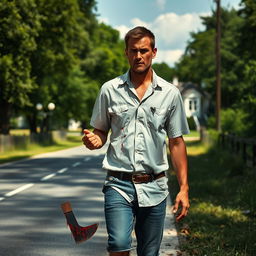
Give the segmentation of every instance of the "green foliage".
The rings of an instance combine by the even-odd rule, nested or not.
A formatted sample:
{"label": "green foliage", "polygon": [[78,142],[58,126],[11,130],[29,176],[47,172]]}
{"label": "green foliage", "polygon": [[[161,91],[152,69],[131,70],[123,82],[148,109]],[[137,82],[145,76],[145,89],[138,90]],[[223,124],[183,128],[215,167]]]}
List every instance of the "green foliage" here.
{"label": "green foliage", "polygon": [[244,95],[241,99],[240,105],[238,102],[238,105],[242,108],[244,112],[248,113],[247,117],[245,121],[246,121],[248,127],[247,132],[247,136],[254,136],[255,138],[256,130],[256,60],[251,60],[246,64],[244,73],[245,75],[246,86],[244,91]]}
{"label": "green foliage", "polygon": [[[107,25],[98,23],[96,17],[96,0],[63,0],[49,1],[45,0],[39,1],[30,0],[10,1],[5,0],[0,2],[0,106],[0,133],[8,133],[10,117],[15,113],[25,115],[29,123],[31,132],[36,133],[40,123],[45,124],[48,118],[47,106],[49,102],[55,102],[56,108],[51,114],[51,119],[60,127],[66,127],[70,118],[80,121],[88,122],[99,87],[104,82],[126,71],[128,67],[124,54],[124,44],[119,38],[119,32]],[[42,103],[44,113],[39,114],[35,107],[37,103]]]}
{"label": "green foliage", "polygon": [[[203,24],[206,26],[206,30],[195,33],[191,33],[191,39],[187,46],[185,54],[182,57],[180,62],[176,66],[179,80],[184,81],[190,81],[200,85],[204,84],[205,88],[214,98],[215,96],[215,37],[215,31],[216,15],[214,12],[213,15],[209,17],[202,17]],[[230,107],[241,97],[243,86],[240,77],[242,73],[244,63],[241,60],[241,58],[236,52],[238,41],[233,39],[238,36],[242,21],[242,20],[237,14],[235,10],[228,10],[222,9],[222,39],[221,44],[222,66],[222,107]]]}
{"label": "green foliage", "polygon": [[256,2],[253,0],[242,0],[241,3],[241,7],[242,7],[238,12],[239,14],[242,18],[244,22],[241,28],[241,32],[239,38],[239,52],[243,58],[247,61],[252,60],[250,59],[256,60],[256,53],[255,49],[256,41]]}
{"label": "green foliage", "polygon": [[[41,28],[36,39],[37,47],[30,59],[32,66],[31,75],[37,84],[37,88],[30,93],[29,97],[32,102],[32,106],[22,110],[29,120],[31,131],[36,133],[36,127],[39,123],[37,110],[35,109],[36,103],[41,103],[47,109],[48,102],[54,102],[56,105],[56,109],[53,114],[62,118],[57,120],[63,124],[72,111],[66,112],[66,103],[58,99],[61,93],[66,93],[63,89],[63,84],[70,80],[70,76],[74,77],[73,70],[75,66],[80,65],[80,57],[88,55],[91,45],[89,34],[85,28],[91,24],[80,9],[80,6],[76,0],[52,1],[41,0],[37,4],[37,8],[41,15]],[[69,97],[73,98],[72,93],[76,95],[77,87],[81,85],[72,83],[74,90],[67,90]],[[46,124],[46,119],[40,123]],[[85,11],[85,6],[82,6],[84,13]],[[82,94],[78,94],[78,96],[82,97]],[[77,103],[82,100],[77,99]],[[76,111],[72,113],[76,116]],[[56,120],[56,118],[51,118]]]}
{"label": "green foliage", "polygon": [[[248,119],[248,114],[247,114],[241,109],[233,109],[229,109],[221,110],[221,120],[222,132],[227,132],[238,135],[243,136],[247,133],[248,129],[248,125],[246,121],[247,117]],[[208,120],[207,124],[209,128],[215,128],[216,124],[216,120],[214,116],[211,116]]]}
{"label": "green foliage", "polygon": [[31,77],[30,78],[31,65],[28,58],[36,48],[36,44],[35,40],[40,26],[39,20],[40,16],[36,8],[36,6],[33,0],[9,1],[4,0],[0,2],[0,35],[1,33],[0,42],[0,83],[1,101],[23,106],[30,103],[27,95],[35,86]]}
{"label": "green foliage", "polygon": [[221,110],[221,118],[222,128],[223,132],[231,132],[240,135],[246,130],[246,125],[244,121],[246,115],[245,114],[242,110],[236,109],[238,110],[231,109]]}
{"label": "green foliage", "polygon": [[40,29],[40,15],[36,7],[34,0],[18,0],[10,1],[4,0],[0,2],[0,72],[0,133],[8,134],[10,126],[9,119],[10,121],[12,107],[30,105],[32,104],[27,94],[32,91],[36,86],[33,77],[30,76],[31,69],[31,65],[29,58],[37,46],[36,43],[36,38],[38,34],[38,30]]}
{"label": "green foliage", "polygon": [[197,84],[201,84],[203,82],[208,86],[206,87],[211,87],[213,83],[214,79],[214,33],[213,29],[208,31],[200,32],[191,34],[192,39],[187,45],[185,53],[181,58],[180,62],[176,64],[176,68],[178,77],[180,81],[186,82],[190,81]]}
{"label": "green foliage", "polygon": [[[56,97],[56,105],[61,107],[57,107],[55,116],[56,118],[55,122],[62,124],[63,127],[66,127],[70,119],[73,119],[77,121],[84,121],[87,123],[89,122],[92,112],[92,108],[97,95],[99,89],[99,85],[96,81],[86,78],[83,71],[80,70],[78,66],[72,70],[69,75],[61,84],[59,91],[58,90],[59,97]],[[65,115],[62,114],[65,113]]]}
{"label": "green foliage", "polygon": [[95,45],[92,48],[88,56],[82,64],[82,68],[89,77],[93,80],[97,80],[101,85],[105,82],[127,71],[128,67],[128,63],[125,57],[124,50],[124,43],[119,38],[119,32],[115,30],[109,26],[104,24],[105,23],[100,23],[97,28],[93,35],[93,40],[95,41]]}
{"label": "green foliage", "polygon": [[175,76],[175,72],[174,68],[169,67],[166,63],[162,62],[163,63],[154,63],[152,66],[157,75],[161,77],[167,81],[169,82],[173,82],[172,81]]}
{"label": "green foliage", "polygon": [[[240,134],[244,136],[253,136],[256,132],[256,107],[255,103],[256,93],[255,65],[256,57],[256,4],[254,0],[243,0],[239,11],[232,9],[221,9],[221,101],[221,105],[224,110],[223,112],[224,120],[222,120],[223,130],[228,132]],[[215,44],[216,14],[213,10],[212,16],[202,17],[202,22],[205,26],[204,30],[191,34],[191,39],[188,43],[185,53],[175,67],[179,80],[185,82],[190,81],[203,86],[212,97],[213,105],[216,97],[215,58]],[[215,121],[213,117],[208,120],[209,127],[215,127]],[[227,110],[227,116],[224,109],[235,109],[237,114],[235,117],[232,110]],[[235,121],[231,121],[233,117]]]}

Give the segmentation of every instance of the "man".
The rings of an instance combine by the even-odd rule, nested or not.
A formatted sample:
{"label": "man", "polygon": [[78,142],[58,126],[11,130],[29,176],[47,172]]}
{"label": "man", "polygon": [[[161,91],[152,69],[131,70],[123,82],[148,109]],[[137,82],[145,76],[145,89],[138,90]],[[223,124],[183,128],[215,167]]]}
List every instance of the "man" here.
{"label": "man", "polygon": [[86,147],[92,150],[101,148],[106,142],[109,130],[111,130],[110,143],[105,157],[103,161],[103,168],[107,170],[107,175],[103,191],[105,195],[105,215],[108,234],[108,250],[110,256],[128,256],[131,248],[131,234],[134,224],[137,241],[137,256],[158,256],[163,232],[166,205],[166,198],[168,194],[167,179],[164,172],[169,169],[166,152],[166,135],[169,139],[169,146],[172,162],[177,174],[180,187],[180,191],[177,196],[174,207],[175,213],[181,205],[181,209],[175,218],[179,220],[187,215],[189,206],[188,191],[186,147],[182,135],[189,132],[180,93],[177,88],[156,75],[152,69],[152,60],[156,55],[155,38],[152,32],[143,27],[136,27],[127,33],[125,39],[126,46],[125,53],[130,65],[129,71],[125,74],[105,83],[102,87],[94,107],[91,121],[94,131],[84,130],[85,135],[82,139]]}

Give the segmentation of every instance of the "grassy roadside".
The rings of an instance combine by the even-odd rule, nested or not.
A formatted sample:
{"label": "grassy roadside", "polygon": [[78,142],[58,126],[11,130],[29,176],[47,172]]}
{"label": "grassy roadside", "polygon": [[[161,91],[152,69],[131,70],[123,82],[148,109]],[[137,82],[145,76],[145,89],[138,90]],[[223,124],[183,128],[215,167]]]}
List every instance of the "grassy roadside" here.
{"label": "grassy roadside", "polygon": [[199,137],[200,135],[198,131],[192,130],[191,130],[189,134],[185,135],[184,134],[184,138],[189,137]]}
{"label": "grassy roadside", "polygon": [[[256,175],[255,171],[246,169],[238,158],[232,156],[218,148],[212,149],[206,147],[198,142],[188,142],[190,192],[191,207],[188,217],[178,224],[178,230],[180,231],[182,255],[205,256],[211,256],[215,255],[222,256],[251,256],[256,255]],[[172,183],[171,195],[173,199],[177,192],[178,188],[174,174],[171,174],[171,185]]]}
{"label": "grassy roadside", "polygon": [[0,164],[12,161],[18,160],[36,155],[42,153],[51,152],[68,148],[77,146],[82,145],[81,138],[81,136],[75,135],[69,135],[66,140],[63,140],[55,141],[55,143],[51,145],[43,145],[33,144],[29,145],[29,147],[25,149],[18,149],[6,152],[1,153],[0,156]]}

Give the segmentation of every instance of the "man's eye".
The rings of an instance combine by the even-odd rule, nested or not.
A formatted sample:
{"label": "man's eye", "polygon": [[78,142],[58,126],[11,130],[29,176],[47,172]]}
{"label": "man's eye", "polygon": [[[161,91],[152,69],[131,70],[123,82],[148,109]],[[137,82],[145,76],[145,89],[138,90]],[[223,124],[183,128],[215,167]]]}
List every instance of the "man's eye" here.
{"label": "man's eye", "polygon": [[140,52],[141,54],[145,54],[148,50],[147,49],[144,49],[140,50]]}

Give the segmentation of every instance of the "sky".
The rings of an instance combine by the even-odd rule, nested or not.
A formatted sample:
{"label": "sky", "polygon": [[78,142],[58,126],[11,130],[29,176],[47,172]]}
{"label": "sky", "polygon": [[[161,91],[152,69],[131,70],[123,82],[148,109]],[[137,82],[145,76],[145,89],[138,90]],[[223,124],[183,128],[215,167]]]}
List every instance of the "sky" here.
{"label": "sky", "polygon": [[[200,16],[210,15],[216,7],[215,0],[97,0],[97,6],[98,20],[112,26],[120,32],[120,37],[124,38],[125,33],[130,29],[136,26],[144,26],[150,29],[155,35],[156,39],[157,55],[154,61],[158,63],[165,62],[170,66],[173,67],[174,63],[179,60],[185,49],[187,43],[190,38],[190,32],[197,32],[204,29],[204,27],[201,23]],[[240,0],[221,0],[221,6],[228,8],[233,8],[238,9],[239,7]]]}

